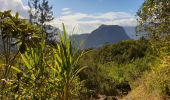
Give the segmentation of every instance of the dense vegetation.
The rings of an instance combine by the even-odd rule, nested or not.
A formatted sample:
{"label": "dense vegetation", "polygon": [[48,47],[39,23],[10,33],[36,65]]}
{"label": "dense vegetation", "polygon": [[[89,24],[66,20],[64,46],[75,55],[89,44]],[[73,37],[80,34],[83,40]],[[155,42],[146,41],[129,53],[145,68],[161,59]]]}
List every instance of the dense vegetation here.
{"label": "dense vegetation", "polygon": [[1,33],[2,44],[1,59],[1,65],[0,78],[1,76],[0,85],[0,97],[2,100],[7,99],[44,99],[42,98],[51,99],[59,99],[66,100],[77,97],[82,88],[81,87],[82,83],[79,80],[78,73],[86,67],[78,67],[77,64],[82,53],[78,56],[76,55],[78,50],[74,49],[72,45],[71,41],[67,35],[64,25],[63,26],[63,30],[64,30],[62,35],[58,34],[59,39],[58,43],[52,45],[46,43],[46,38],[45,34],[38,34],[42,32],[35,26],[28,23],[24,19],[19,19],[18,14],[14,16],[11,15],[10,11],[0,12],[0,19],[3,20],[0,25]]}
{"label": "dense vegetation", "polygon": [[[90,89],[96,93],[111,95],[123,95],[123,93],[126,93],[130,91],[132,87],[136,87],[133,83],[133,82],[138,80],[145,72],[150,70],[151,69],[151,65],[156,59],[156,58],[150,51],[148,40],[144,40],[142,39],[137,41],[131,40],[125,41],[115,44],[111,45],[107,45],[101,48],[96,49],[88,50],[88,52],[85,56],[84,55],[80,61],[80,65],[88,66],[88,68],[83,71],[80,75],[81,79],[86,80],[86,81],[85,85]],[[128,87],[123,88],[119,88],[124,85],[123,84]]]}
{"label": "dense vegetation", "polygon": [[[170,98],[170,64],[169,49],[170,51],[169,36],[170,29],[169,26],[169,18],[170,4],[169,0],[146,0],[143,5],[139,10],[138,14],[139,20],[138,18],[139,24],[136,30],[146,32],[141,34],[143,36],[138,40],[129,40],[110,45],[106,45],[102,47],[83,50],[78,49],[73,47],[74,45],[71,38],[67,36],[67,32],[63,23],[63,34],[57,34],[59,38],[59,41],[48,42],[48,35],[47,35],[44,23],[49,20],[44,16],[43,22],[42,20],[37,21],[37,19],[42,17],[43,13],[42,12],[41,17],[34,17],[28,22],[25,20],[20,18],[18,13],[12,16],[11,11],[0,12],[0,37],[2,42],[0,53],[0,99],[4,100],[9,99],[14,99],[37,100],[41,99],[60,100],[67,100],[78,99],[87,100],[91,98],[97,98],[101,95],[113,96],[130,100],[165,100]],[[45,5],[50,9],[48,14],[50,14],[51,7],[47,6],[48,2],[43,0]],[[40,5],[41,10],[47,10]],[[35,0],[35,4],[40,0]],[[51,15],[49,21],[53,19]],[[33,6],[29,5],[34,9],[35,5]],[[35,19],[37,22],[31,22]],[[30,13],[30,16],[37,16],[33,15]],[[41,25],[41,28],[37,27]]]}

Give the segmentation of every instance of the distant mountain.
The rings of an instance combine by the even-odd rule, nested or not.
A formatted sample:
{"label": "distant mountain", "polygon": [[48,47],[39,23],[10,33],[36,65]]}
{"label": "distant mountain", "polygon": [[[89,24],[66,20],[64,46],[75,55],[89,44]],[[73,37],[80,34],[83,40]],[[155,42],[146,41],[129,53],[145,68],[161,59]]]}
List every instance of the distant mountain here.
{"label": "distant mountain", "polygon": [[79,41],[85,41],[83,47],[84,48],[94,48],[99,47],[105,44],[109,44],[119,42],[119,41],[131,39],[127,34],[124,29],[123,27],[116,25],[101,25],[101,26],[92,32],[93,33],[87,34],[73,35],[72,38],[79,43],[81,42]]}
{"label": "distant mountain", "polygon": [[[79,34],[81,35],[76,34],[72,36],[72,41],[74,42],[74,46],[77,47],[81,47],[83,49],[85,45],[87,39],[89,35],[88,33],[84,34]],[[83,45],[81,45],[82,42]]]}
{"label": "distant mountain", "polygon": [[135,40],[140,38],[136,36],[137,34],[135,28],[135,26],[125,26],[123,27],[126,32],[130,38],[135,39]]}

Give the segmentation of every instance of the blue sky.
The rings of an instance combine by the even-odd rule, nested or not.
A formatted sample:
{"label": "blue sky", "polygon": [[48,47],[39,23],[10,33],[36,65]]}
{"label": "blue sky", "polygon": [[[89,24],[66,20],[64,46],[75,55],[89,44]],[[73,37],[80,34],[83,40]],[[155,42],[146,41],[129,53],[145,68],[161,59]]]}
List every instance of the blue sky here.
{"label": "blue sky", "polygon": [[[138,24],[137,23],[135,15],[138,10],[144,1],[145,0],[49,0],[50,5],[53,5],[53,11],[55,19],[49,23],[47,23],[59,28],[61,28],[61,23],[64,23],[69,33],[71,33],[74,27],[75,29],[74,33],[77,34],[86,33],[90,33],[101,25],[103,24],[110,25],[119,25],[124,27],[126,26],[130,26],[134,27]],[[15,12],[19,12],[22,18],[28,18],[28,12],[29,8],[27,4],[28,4],[28,0],[0,0],[0,10],[7,10],[12,9],[14,13]],[[131,30],[130,32],[126,32],[128,33],[132,33]]]}
{"label": "blue sky", "polygon": [[[143,2],[145,0],[49,0],[49,2],[52,6],[53,4],[53,9],[55,16],[60,16],[62,12],[61,13],[61,9],[65,8],[69,8],[74,12],[79,12],[93,14],[97,13],[112,12],[110,11],[117,12],[125,12],[134,13],[134,15],[139,8]],[[28,0],[22,0],[25,5],[27,5]]]}

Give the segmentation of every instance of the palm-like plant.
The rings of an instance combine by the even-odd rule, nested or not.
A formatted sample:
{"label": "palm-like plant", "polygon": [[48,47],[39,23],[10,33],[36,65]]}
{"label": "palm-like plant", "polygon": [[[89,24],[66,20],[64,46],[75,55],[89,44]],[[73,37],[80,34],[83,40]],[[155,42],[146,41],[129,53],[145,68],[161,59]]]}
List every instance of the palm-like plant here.
{"label": "palm-like plant", "polygon": [[81,67],[77,66],[77,64],[79,60],[84,53],[85,52],[83,52],[77,56],[78,52],[79,51],[74,48],[70,37],[68,37],[64,24],[63,25],[63,34],[58,34],[59,40],[59,42],[56,47],[52,49],[53,59],[55,61],[51,61],[54,62],[51,66],[53,70],[54,76],[52,77],[58,80],[58,85],[60,89],[59,93],[58,94],[60,98],[60,99],[64,100],[68,100],[71,96],[71,91],[72,93],[71,87],[74,83],[73,81],[82,70],[86,68],[87,67]]}

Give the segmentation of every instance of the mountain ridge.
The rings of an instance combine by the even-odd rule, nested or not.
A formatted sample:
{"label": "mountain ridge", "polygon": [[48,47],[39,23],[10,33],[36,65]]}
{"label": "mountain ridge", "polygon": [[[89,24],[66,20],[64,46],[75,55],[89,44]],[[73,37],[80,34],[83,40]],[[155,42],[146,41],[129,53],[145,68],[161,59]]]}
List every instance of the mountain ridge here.
{"label": "mountain ridge", "polygon": [[102,46],[106,44],[109,44],[116,43],[123,40],[127,40],[131,39],[127,34],[125,30],[122,26],[116,25],[104,25],[104,24],[100,26],[95,30],[93,31],[89,34],[85,33],[86,34],[74,35],[71,37],[78,43],[82,42],[80,41],[85,41],[83,46],[82,47],[83,49],[86,48],[84,49],[89,48],[96,48]]}

